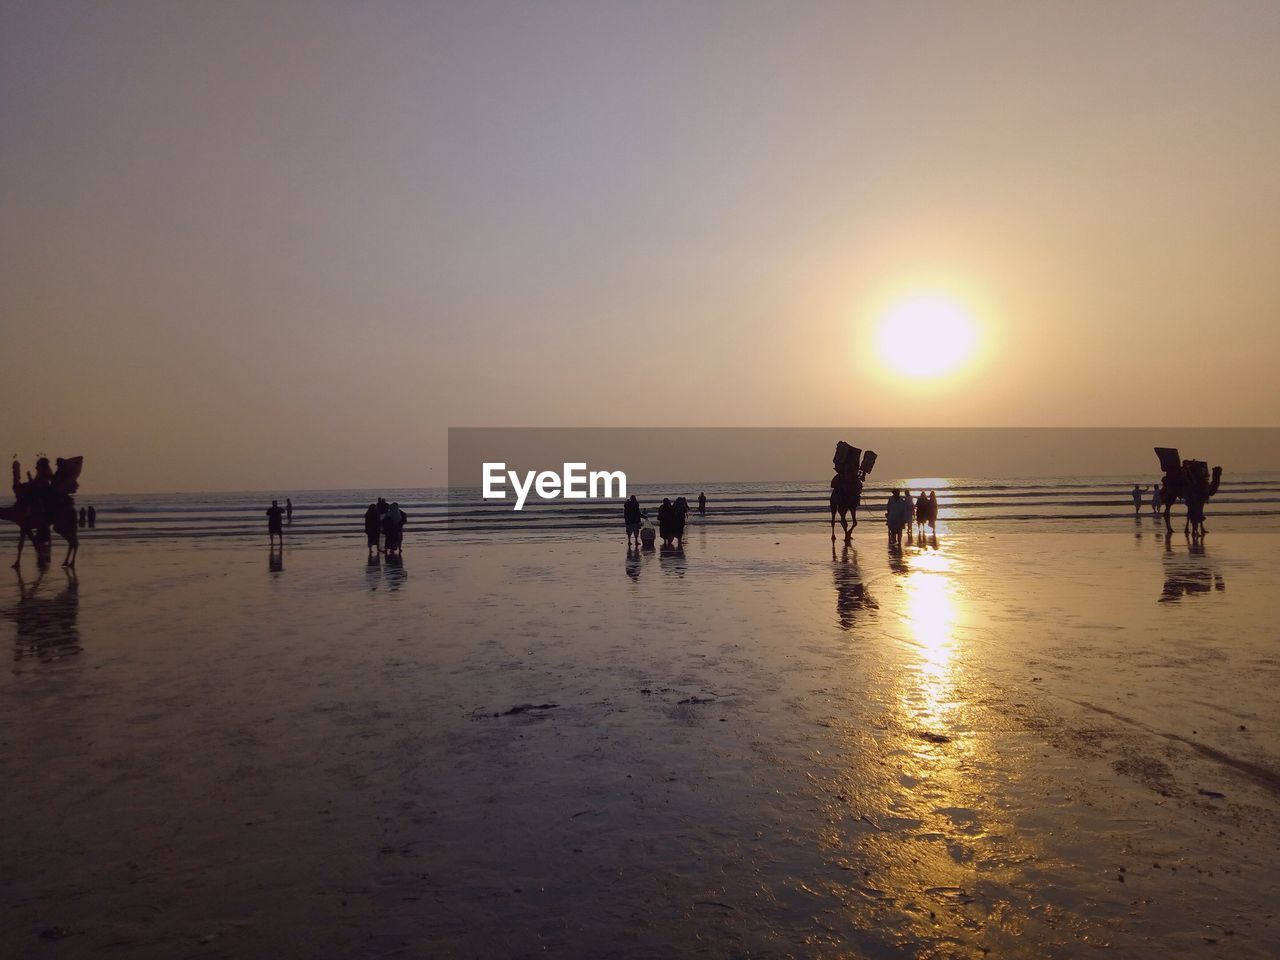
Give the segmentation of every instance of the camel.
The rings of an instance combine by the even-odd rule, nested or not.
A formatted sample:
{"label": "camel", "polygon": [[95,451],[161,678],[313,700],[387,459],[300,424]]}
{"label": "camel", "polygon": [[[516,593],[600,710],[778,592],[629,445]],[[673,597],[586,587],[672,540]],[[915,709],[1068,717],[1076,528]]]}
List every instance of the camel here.
{"label": "camel", "polygon": [[[846,539],[852,540],[852,528],[857,526],[857,509],[860,503],[861,483],[851,484],[840,482],[841,477],[834,478],[829,502],[831,514],[831,541],[837,540],[834,530],[837,513]],[[852,513],[851,524],[846,522],[846,515]]]}
{"label": "camel", "polygon": [[[837,445],[833,463],[836,473],[831,482],[831,492],[829,502],[831,513],[831,540],[837,539],[834,530],[837,513],[847,542],[852,536],[852,528],[858,526],[857,512],[865,479],[875,465],[876,455],[872,450],[864,453],[841,440]],[[852,524],[846,522],[846,514],[851,514]]]}
{"label": "camel", "polygon": [[19,569],[24,543],[29,538],[39,557],[48,555],[41,552],[48,549],[47,531],[49,527],[67,542],[68,550],[62,566],[74,569],[79,543],[76,514],[73,503],[66,503],[56,508],[52,517],[45,517],[42,511],[29,509],[17,504],[0,509],[0,519],[16,524],[19,528],[19,541],[17,555],[12,568]]}
{"label": "camel", "polygon": [[12,466],[15,503],[8,507],[0,508],[0,518],[19,526],[19,543],[14,568],[19,568],[24,544],[29,537],[41,563],[47,562],[51,528],[68,543],[68,550],[62,566],[70,568],[74,567],[79,545],[76,511],[72,495],[78,488],[78,479],[82,466],[82,458],[57,459],[57,472],[51,471],[47,458],[42,457],[37,463],[36,476],[22,483],[20,465],[16,460]]}
{"label": "camel", "polygon": [[[1188,519],[1183,532],[1189,533],[1191,526],[1192,503],[1188,498],[1188,493],[1199,500],[1199,513],[1203,511],[1203,505],[1218,492],[1223,471],[1222,466],[1214,466],[1211,475],[1206,462],[1193,460],[1180,460],[1176,448],[1154,448],[1163,469],[1161,496],[1166,532],[1172,532],[1171,513],[1172,506],[1179,499],[1188,500]],[[1201,524],[1201,533],[1205,532]]]}

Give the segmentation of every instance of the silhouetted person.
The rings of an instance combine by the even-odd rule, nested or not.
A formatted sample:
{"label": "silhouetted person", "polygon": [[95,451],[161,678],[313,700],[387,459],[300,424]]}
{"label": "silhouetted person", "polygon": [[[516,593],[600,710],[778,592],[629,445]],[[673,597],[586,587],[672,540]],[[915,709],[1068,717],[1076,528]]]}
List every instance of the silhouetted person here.
{"label": "silhouetted person", "polygon": [[903,530],[907,525],[910,512],[901,490],[895,488],[892,493],[887,503],[886,514],[889,541],[890,545],[901,545]]}
{"label": "silhouetted person", "polygon": [[698,499],[698,509],[700,514],[705,514],[707,499],[704,492],[700,492]]}
{"label": "silhouetted person", "polygon": [[1158,515],[1162,507],[1162,489],[1159,483],[1152,488],[1153,490],[1151,501],[1152,512]]}
{"label": "silhouetted person", "polygon": [[96,508],[92,505],[87,506],[87,519],[89,528],[94,528],[96,523]]}
{"label": "silhouetted person", "polygon": [[370,503],[364,516],[364,526],[367,540],[369,557],[373,558],[376,554],[381,553],[380,539],[381,529],[381,519],[376,503]]}
{"label": "silhouetted person", "polygon": [[287,522],[291,525],[293,510],[293,506],[290,498],[287,497],[285,509]]}
{"label": "silhouetted person", "polygon": [[1194,485],[1185,493],[1184,498],[1187,508],[1187,517],[1186,526],[1193,540],[1198,541],[1207,532],[1204,525],[1205,513],[1205,505],[1208,498],[1203,489]]}
{"label": "silhouetted person", "polygon": [[399,556],[402,549],[402,543],[403,529],[409,517],[400,508],[398,502],[393,502],[388,507],[382,518],[382,525],[385,541],[385,552],[389,559],[394,554]]}
{"label": "silhouetted person", "polygon": [[678,498],[673,506],[674,522],[674,537],[678,542],[677,546],[683,548],[683,536],[687,521],[687,516],[690,509],[686,498],[682,496]]}
{"label": "silhouetted person", "polygon": [[669,498],[664,498],[658,509],[658,517],[659,533],[664,547],[671,547],[674,536],[675,514],[674,506]]}
{"label": "silhouetted person", "polygon": [[634,544],[638,548],[640,544],[640,532],[644,517],[636,496],[632,495],[624,502],[624,520],[628,549]]}
{"label": "silhouetted person", "polygon": [[1144,490],[1136,482],[1131,492],[1135,512],[1135,516],[1139,516],[1141,512]]}
{"label": "silhouetted person", "polygon": [[904,491],[905,514],[905,525],[909,535],[915,519],[915,509],[914,500],[909,489]]}
{"label": "silhouetted person", "polygon": [[278,536],[282,547],[283,543],[283,522],[284,510],[279,506],[277,501],[273,500],[270,508],[265,512],[268,519],[269,537],[271,543],[273,544]]}
{"label": "silhouetted person", "polygon": [[915,503],[915,518],[918,529],[923,533],[923,529],[929,518],[929,499],[923,491]]}
{"label": "silhouetted person", "polygon": [[78,524],[80,528],[85,528],[87,524],[87,508],[81,507],[78,513]]}
{"label": "silhouetted person", "polygon": [[929,496],[928,519],[931,529],[936,531],[936,525],[938,517],[938,503],[935,491],[930,491]]}

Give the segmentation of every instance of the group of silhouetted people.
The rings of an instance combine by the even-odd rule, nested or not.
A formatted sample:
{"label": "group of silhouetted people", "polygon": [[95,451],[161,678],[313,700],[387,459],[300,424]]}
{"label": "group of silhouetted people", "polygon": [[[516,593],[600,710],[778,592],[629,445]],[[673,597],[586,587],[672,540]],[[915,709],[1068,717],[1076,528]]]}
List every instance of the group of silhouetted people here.
{"label": "group of silhouetted people", "polygon": [[78,512],[78,526],[81,528],[94,528],[96,524],[96,508],[91,505],[86,507],[81,507]]}
{"label": "group of silhouetted people", "polygon": [[[682,496],[673,501],[665,497],[657,510],[658,527],[656,532],[641,507],[636,496],[632,494],[624,503],[624,519],[628,547],[652,549],[659,535],[664,548],[682,548],[687,518],[691,508],[686,498]],[[706,493],[700,493],[698,499],[698,510],[700,514],[706,514]]]}
{"label": "group of silhouetted people", "polygon": [[397,502],[388,503],[384,498],[379,497],[377,501],[369,505],[364,516],[364,521],[369,559],[373,560],[379,555],[384,554],[389,558],[399,558],[402,554],[403,529],[408,520],[408,515],[402,510]]}
{"label": "group of silhouetted people", "polygon": [[918,498],[913,499],[910,490],[893,489],[886,506],[886,516],[890,544],[901,544],[904,529],[910,531],[913,523],[921,528],[928,524],[931,529],[936,529],[938,514],[938,502],[934,491],[922,492]]}

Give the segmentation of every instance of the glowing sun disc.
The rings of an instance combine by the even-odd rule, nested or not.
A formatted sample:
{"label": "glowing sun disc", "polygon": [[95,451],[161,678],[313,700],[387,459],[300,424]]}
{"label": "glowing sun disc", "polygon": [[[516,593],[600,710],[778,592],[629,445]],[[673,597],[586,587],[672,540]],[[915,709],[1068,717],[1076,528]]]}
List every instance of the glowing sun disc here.
{"label": "glowing sun disc", "polygon": [[935,377],[953,371],[971,357],[976,345],[976,332],[973,320],[967,309],[955,301],[944,296],[920,295],[894,302],[884,313],[879,328],[879,352],[884,362],[898,372],[919,378]]}

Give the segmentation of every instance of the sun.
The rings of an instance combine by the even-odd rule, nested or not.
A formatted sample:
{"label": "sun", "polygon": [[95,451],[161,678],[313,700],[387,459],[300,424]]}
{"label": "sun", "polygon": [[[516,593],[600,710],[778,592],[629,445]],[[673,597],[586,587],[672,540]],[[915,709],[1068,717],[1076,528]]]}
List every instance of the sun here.
{"label": "sun", "polygon": [[977,340],[976,328],[970,311],[958,301],[945,295],[921,293],[892,302],[883,312],[880,320],[878,345],[881,359],[897,372],[917,378],[935,378],[956,370],[973,356]]}

